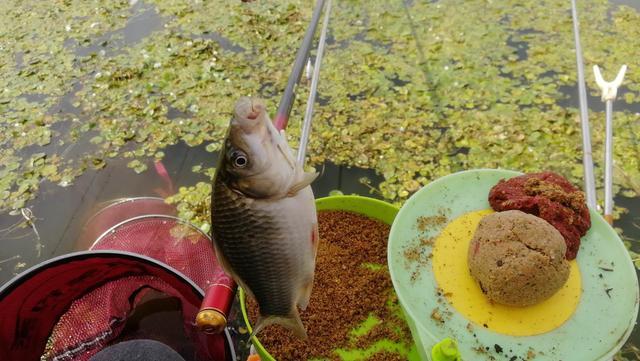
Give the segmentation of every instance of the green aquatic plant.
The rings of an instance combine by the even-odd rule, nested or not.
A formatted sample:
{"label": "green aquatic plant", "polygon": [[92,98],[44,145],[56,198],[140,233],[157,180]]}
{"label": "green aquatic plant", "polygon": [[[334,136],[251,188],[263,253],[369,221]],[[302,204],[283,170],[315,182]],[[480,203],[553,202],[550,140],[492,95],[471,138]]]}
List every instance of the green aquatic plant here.
{"label": "green aquatic plant", "polygon": [[[87,170],[102,170],[113,158],[125,158],[134,172],[144,172],[148,159],[163,159],[167,147],[181,141],[192,147],[205,143],[207,152],[219,151],[235,100],[244,94],[264,97],[274,112],[315,3],[310,0],[289,0],[274,2],[155,0],[82,1],[66,0],[47,2],[28,0],[0,2],[0,113],[0,212],[17,212],[36,196],[44,181],[66,187]],[[335,3],[307,158],[312,167],[327,161],[340,165],[373,169],[385,179],[380,185],[367,185],[392,203],[400,204],[422,186],[439,177],[467,168],[506,168],[528,172],[553,169],[580,185],[582,176],[580,123],[573,90],[576,81],[572,26],[567,1],[450,1],[424,2],[347,0]],[[640,192],[640,115],[635,112],[640,101],[640,59],[635,55],[640,46],[640,13],[631,7],[612,4],[605,0],[590,0],[578,2],[586,69],[598,63],[607,77],[623,63],[630,67],[615,107],[615,193],[636,198]],[[590,111],[597,184],[602,200],[604,112]],[[202,201],[186,197],[189,192],[207,192],[201,184],[185,190],[172,200],[182,205],[181,214],[203,226]],[[308,84],[302,80],[287,133],[291,144],[296,147]],[[592,74],[587,72],[589,94],[599,96]],[[591,98],[592,109],[602,109],[597,98]]]}
{"label": "green aquatic plant", "polygon": [[[192,147],[205,143],[207,152],[218,152],[236,99],[244,95],[263,96],[274,113],[315,2],[311,0],[255,1],[220,0],[200,1],[174,0],[27,0],[0,2],[0,172],[0,213],[17,213],[36,197],[44,182],[66,187],[88,170],[101,170],[116,158],[124,158],[133,172],[144,172],[150,159],[163,160],[167,147],[181,141]],[[468,168],[505,168],[529,172],[553,169],[580,185],[582,176],[580,123],[574,91],[576,81],[572,26],[568,1],[418,1],[344,0],[334,5],[308,153],[308,164],[315,167],[327,161],[340,165],[374,169],[385,180],[380,184],[363,183],[388,201],[400,204],[422,186],[439,177]],[[640,26],[640,13],[635,9],[601,0],[578,1],[589,95],[598,97],[598,90],[589,69],[597,63],[608,77],[624,63],[630,67],[614,109],[615,193],[628,197],[640,197],[640,76]],[[205,181],[181,189],[167,201],[176,205],[181,216],[208,232],[211,185]],[[590,98],[590,114],[598,196],[602,199],[604,132],[604,114],[597,98]],[[287,134],[292,145],[296,147],[308,84],[301,82]],[[619,230],[638,266],[638,240]],[[213,164],[192,165],[193,171],[213,177]],[[627,348],[624,358],[637,353],[634,348]],[[616,215],[627,212],[618,206]]]}
{"label": "green aquatic plant", "polygon": [[179,188],[177,193],[169,197],[164,201],[170,204],[174,204],[177,209],[179,217],[190,222],[199,228],[205,233],[209,233],[211,225],[210,220],[211,192],[212,188],[211,183],[205,182],[199,182],[193,186]]}

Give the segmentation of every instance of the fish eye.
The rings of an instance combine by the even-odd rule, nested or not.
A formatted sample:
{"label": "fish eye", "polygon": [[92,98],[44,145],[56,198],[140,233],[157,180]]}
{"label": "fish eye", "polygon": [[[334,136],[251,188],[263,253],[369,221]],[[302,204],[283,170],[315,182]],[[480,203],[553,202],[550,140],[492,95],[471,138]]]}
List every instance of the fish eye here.
{"label": "fish eye", "polygon": [[239,151],[233,151],[231,155],[231,160],[233,164],[236,168],[243,168],[248,164],[248,160],[246,156],[243,152]]}

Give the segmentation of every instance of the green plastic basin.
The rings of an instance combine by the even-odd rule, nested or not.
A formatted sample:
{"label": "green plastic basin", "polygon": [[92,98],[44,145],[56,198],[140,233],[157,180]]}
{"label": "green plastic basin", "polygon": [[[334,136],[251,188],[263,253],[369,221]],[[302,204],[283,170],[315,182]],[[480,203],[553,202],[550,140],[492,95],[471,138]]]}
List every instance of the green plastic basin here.
{"label": "green plastic basin", "polygon": [[[392,224],[399,209],[389,203],[368,197],[352,195],[339,195],[316,199],[316,207],[318,211],[338,210],[354,212],[383,222],[390,225]],[[266,350],[257,337],[253,337],[252,342],[257,352],[263,361],[275,361],[274,357]],[[242,289],[239,289],[239,295],[242,314],[250,332],[252,332],[252,327],[249,320],[246,305],[246,296]],[[344,361],[358,360],[362,359],[362,355],[359,355],[357,351],[351,351],[340,354]],[[410,350],[404,350],[410,360],[419,360],[415,346]],[[398,351],[390,344],[383,344],[381,348],[391,351]]]}

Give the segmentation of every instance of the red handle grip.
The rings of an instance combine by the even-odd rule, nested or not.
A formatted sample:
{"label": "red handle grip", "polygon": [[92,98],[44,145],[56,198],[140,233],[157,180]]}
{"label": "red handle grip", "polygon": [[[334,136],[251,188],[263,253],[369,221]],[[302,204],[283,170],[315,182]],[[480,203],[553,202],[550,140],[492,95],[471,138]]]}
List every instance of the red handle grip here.
{"label": "red handle grip", "polygon": [[196,317],[196,325],[202,331],[208,333],[219,333],[223,331],[227,323],[227,318],[234,299],[237,286],[233,279],[225,274],[218,278],[218,279],[205,290],[205,296],[199,311]]}

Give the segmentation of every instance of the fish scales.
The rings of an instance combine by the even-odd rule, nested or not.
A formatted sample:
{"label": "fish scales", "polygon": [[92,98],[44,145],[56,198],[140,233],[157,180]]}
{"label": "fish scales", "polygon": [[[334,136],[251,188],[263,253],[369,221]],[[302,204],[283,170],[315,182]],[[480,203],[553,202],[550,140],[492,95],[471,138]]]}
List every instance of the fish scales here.
{"label": "fish scales", "polygon": [[255,297],[260,309],[260,315],[253,332],[257,333],[268,324],[276,323],[288,328],[298,337],[305,337],[306,333],[296,306],[306,308],[311,293],[317,247],[317,217],[313,194],[309,185],[318,174],[305,173],[295,160],[284,136],[276,130],[267,115],[264,104],[261,100],[253,98],[241,98],[236,105],[234,117],[231,121],[214,181],[212,199],[212,236],[218,258],[223,267],[247,293]]}
{"label": "fish scales", "polygon": [[274,212],[263,212],[255,205],[261,201],[247,201],[227,188],[222,183],[218,181],[214,195],[220,202],[214,202],[213,215],[218,221],[214,223],[214,233],[220,235],[220,247],[230,263],[235,265],[234,272],[246,282],[253,285],[250,290],[260,305],[261,313],[272,315],[286,315],[292,310],[286,306],[291,304],[292,290],[281,280],[291,276],[298,263],[297,257],[279,257],[282,253],[295,251],[287,247],[287,243],[282,241],[283,228],[284,224],[278,218],[273,216]]}

